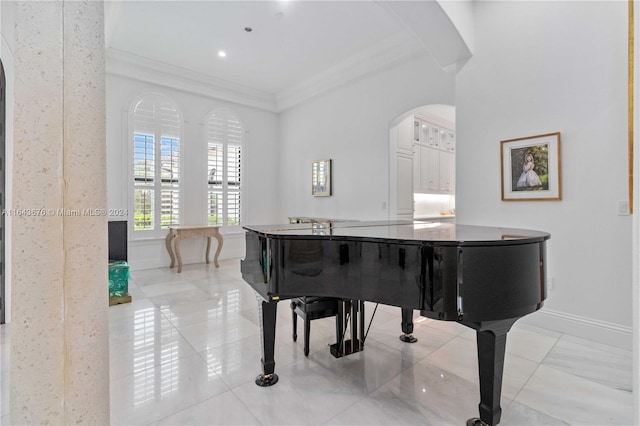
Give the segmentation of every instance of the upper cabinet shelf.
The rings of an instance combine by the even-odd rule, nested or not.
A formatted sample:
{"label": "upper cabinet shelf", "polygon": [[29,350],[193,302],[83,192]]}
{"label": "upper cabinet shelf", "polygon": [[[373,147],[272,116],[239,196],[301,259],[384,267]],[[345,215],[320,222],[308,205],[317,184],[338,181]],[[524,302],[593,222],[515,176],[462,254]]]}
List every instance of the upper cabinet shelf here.
{"label": "upper cabinet shelf", "polygon": [[455,152],[455,133],[453,130],[442,127],[419,118],[413,118],[413,143],[440,149],[446,151]]}
{"label": "upper cabinet shelf", "polygon": [[455,194],[455,144],[456,140],[454,131],[417,117],[413,117],[413,193]]}

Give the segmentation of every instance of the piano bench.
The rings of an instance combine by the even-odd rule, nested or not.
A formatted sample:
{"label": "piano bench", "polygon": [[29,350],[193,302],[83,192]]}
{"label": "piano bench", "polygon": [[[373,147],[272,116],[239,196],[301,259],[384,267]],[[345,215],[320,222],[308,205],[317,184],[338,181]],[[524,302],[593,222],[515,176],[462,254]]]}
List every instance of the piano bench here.
{"label": "piano bench", "polygon": [[308,296],[306,297],[299,297],[292,299],[291,304],[293,323],[293,342],[297,341],[297,316],[300,316],[304,321],[304,354],[308,357],[309,351],[309,344],[310,324],[311,320],[319,319],[338,315],[338,299],[326,297],[316,297]]}

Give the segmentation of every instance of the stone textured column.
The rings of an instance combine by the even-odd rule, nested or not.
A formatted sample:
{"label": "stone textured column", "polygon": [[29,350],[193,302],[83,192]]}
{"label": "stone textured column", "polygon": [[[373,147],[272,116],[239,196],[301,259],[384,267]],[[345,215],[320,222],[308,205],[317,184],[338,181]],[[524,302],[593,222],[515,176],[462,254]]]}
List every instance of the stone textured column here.
{"label": "stone textured column", "polygon": [[17,209],[13,219],[12,250],[13,256],[12,295],[10,406],[12,424],[109,424],[109,381],[107,251],[105,106],[103,3],[96,1],[25,1],[17,3],[15,31],[15,90],[13,208]]}

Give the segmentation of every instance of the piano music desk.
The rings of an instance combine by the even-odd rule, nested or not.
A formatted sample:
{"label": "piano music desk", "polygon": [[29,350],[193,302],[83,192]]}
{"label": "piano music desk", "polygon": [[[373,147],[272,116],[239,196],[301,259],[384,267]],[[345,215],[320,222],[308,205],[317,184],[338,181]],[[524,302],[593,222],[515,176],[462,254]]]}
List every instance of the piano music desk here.
{"label": "piano music desk", "polygon": [[[209,256],[212,236],[216,238],[218,243],[214,259],[215,266],[219,268],[218,258],[223,246],[223,238],[219,231],[219,226],[212,226],[206,225],[204,226],[171,226],[165,240],[167,250],[171,259],[171,263],[170,268],[174,268],[177,257],[178,264],[177,273],[181,273],[182,269],[182,260],[180,247],[180,243],[182,239],[198,236],[202,236],[207,238],[207,244],[205,258],[207,264],[209,264]],[[174,244],[175,248],[175,255],[172,246],[172,240],[175,240]]]}

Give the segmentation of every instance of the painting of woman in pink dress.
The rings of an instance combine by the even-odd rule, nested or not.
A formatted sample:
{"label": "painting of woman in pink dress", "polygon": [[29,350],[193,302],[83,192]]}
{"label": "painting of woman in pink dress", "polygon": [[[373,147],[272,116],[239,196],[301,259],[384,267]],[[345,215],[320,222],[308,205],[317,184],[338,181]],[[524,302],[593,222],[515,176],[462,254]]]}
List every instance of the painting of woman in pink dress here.
{"label": "painting of woman in pink dress", "polygon": [[517,185],[517,189],[524,189],[533,187],[537,187],[543,185],[538,175],[534,170],[535,165],[533,156],[531,153],[527,153],[524,160],[523,167],[523,171],[518,180]]}

